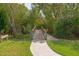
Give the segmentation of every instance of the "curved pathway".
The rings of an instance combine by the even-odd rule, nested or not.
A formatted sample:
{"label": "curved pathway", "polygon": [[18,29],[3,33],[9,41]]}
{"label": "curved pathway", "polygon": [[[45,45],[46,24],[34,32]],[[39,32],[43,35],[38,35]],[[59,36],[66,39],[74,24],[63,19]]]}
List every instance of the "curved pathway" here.
{"label": "curved pathway", "polygon": [[60,56],[60,55],[51,50],[48,46],[46,41],[44,39],[43,41],[43,36],[41,30],[36,30],[34,34],[33,39],[31,44],[30,49],[34,57],[35,56]]}

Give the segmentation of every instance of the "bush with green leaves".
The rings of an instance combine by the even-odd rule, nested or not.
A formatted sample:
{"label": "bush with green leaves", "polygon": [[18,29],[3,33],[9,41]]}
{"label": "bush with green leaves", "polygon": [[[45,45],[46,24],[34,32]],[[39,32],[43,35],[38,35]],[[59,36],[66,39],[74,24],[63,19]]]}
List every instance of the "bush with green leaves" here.
{"label": "bush with green leaves", "polygon": [[55,22],[54,27],[54,31],[53,32],[55,33],[53,33],[56,37],[65,38],[66,38],[79,37],[79,22],[78,18],[76,19],[62,19]]}
{"label": "bush with green leaves", "polygon": [[54,28],[54,35],[58,37],[67,38],[71,36],[72,34],[72,24],[71,20],[62,19],[60,20],[59,20],[55,23]]}
{"label": "bush with green leaves", "polygon": [[72,20],[72,33],[75,37],[79,37],[79,19],[78,21],[79,18],[76,18]]}
{"label": "bush with green leaves", "polygon": [[7,32],[8,20],[7,13],[3,10],[1,11],[0,12],[0,32],[5,33],[3,32]]}

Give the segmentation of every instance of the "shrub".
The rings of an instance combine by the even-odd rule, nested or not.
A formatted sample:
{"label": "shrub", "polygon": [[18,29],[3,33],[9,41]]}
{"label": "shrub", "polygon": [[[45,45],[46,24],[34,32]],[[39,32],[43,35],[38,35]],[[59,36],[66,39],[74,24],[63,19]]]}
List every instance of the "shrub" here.
{"label": "shrub", "polygon": [[14,38],[21,40],[25,39],[26,40],[28,38],[30,38],[29,34],[24,34],[26,35],[20,34],[16,34],[16,37]]}
{"label": "shrub", "polygon": [[71,36],[72,32],[72,24],[71,20],[70,20],[63,19],[59,20],[55,23],[54,28],[54,35],[58,37],[65,38],[67,38]]}
{"label": "shrub", "polygon": [[0,32],[5,33],[3,32],[7,32],[8,26],[8,20],[7,13],[3,10],[1,11],[0,12]]}
{"label": "shrub", "polygon": [[79,18],[75,18],[77,19],[73,19],[72,22],[72,31],[73,29],[72,33],[73,33],[75,37],[79,37],[79,19],[78,21]]}

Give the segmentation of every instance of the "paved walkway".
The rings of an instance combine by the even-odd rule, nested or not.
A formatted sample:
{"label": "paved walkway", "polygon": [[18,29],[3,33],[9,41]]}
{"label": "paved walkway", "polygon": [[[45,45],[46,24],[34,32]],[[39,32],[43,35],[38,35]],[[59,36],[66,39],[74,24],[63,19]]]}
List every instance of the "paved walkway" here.
{"label": "paved walkway", "polygon": [[54,41],[58,40],[58,39],[48,34],[47,35],[47,40],[54,40]]}
{"label": "paved walkway", "polygon": [[36,30],[34,35],[33,38],[30,48],[31,52],[32,52],[33,56],[60,56],[60,55],[51,50],[48,46],[46,41],[44,40],[43,39],[42,31],[40,30]]}

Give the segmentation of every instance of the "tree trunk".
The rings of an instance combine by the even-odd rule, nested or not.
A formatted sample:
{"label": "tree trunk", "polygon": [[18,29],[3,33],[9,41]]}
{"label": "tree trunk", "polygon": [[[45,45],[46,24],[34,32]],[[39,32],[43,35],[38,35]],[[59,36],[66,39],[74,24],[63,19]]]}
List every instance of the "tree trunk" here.
{"label": "tree trunk", "polygon": [[10,5],[9,4],[10,13],[9,17],[10,16],[9,20],[12,33],[15,38],[16,32],[17,34],[16,29],[14,20],[14,16],[13,14],[14,12],[13,7],[14,6]]}

